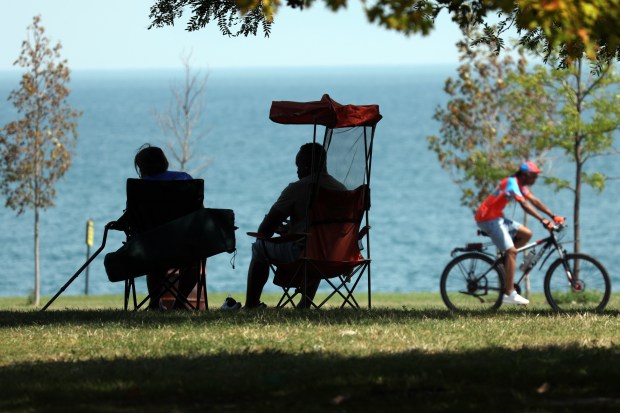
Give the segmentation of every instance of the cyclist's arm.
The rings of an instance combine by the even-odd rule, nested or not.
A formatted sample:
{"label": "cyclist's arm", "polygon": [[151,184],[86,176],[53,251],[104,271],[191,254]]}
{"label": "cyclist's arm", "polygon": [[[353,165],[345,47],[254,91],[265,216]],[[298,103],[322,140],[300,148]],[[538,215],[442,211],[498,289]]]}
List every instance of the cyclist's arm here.
{"label": "cyclist's arm", "polygon": [[[521,206],[525,212],[542,222],[544,218],[538,212],[532,205],[533,204],[539,209],[534,202],[530,203],[533,197],[532,194],[526,198],[517,199],[517,201]],[[546,209],[549,210],[540,201],[536,199],[536,201]],[[547,212],[543,210],[542,212]]]}
{"label": "cyclist's arm", "polygon": [[542,201],[537,198],[531,193],[529,193],[527,197],[527,200],[532,204],[540,211],[544,213],[553,219],[554,215],[551,211]]}

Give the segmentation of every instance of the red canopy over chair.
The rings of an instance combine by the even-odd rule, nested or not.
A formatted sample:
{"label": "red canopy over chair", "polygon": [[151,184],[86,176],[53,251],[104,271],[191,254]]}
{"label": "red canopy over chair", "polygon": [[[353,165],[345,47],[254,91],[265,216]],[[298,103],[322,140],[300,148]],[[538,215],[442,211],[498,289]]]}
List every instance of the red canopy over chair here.
{"label": "red canopy over chair", "polygon": [[361,126],[374,126],[383,118],[380,114],[378,105],[343,105],[333,100],[328,94],[324,94],[320,101],[305,102],[277,101],[272,102],[270,113],[270,119],[276,123],[287,124],[319,124],[333,129],[338,128]]}

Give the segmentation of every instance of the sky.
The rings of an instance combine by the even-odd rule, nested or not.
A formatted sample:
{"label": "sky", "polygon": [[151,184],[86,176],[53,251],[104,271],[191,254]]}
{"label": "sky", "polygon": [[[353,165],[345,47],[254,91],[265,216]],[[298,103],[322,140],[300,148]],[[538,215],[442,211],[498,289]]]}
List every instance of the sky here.
{"label": "sky", "polygon": [[156,0],[1,0],[4,5],[0,20],[0,70],[12,69],[34,15],[40,15],[46,35],[53,43],[62,42],[61,56],[68,60],[70,69],[167,69],[180,67],[181,56],[190,53],[193,65],[211,68],[229,68],[311,66],[457,64],[458,56],[455,44],[460,38],[459,28],[442,13],[434,31],[427,38],[421,35],[407,36],[381,28],[368,22],[363,14],[359,0],[349,0],[348,9],[334,13],[325,9],[321,0],[317,0],[312,8],[302,11],[281,7],[277,15],[269,39],[263,36],[231,38],[221,35],[213,23],[198,32],[185,31],[185,20],[179,21],[175,26],[148,30],[150,7]]}

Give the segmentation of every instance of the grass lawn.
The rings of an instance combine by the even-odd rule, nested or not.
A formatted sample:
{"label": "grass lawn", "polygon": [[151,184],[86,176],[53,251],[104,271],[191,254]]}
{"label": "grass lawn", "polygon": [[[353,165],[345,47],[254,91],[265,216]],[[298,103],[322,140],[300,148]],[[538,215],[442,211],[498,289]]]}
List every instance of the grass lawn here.
{"label": "grass lawn", "polygon": [[[373,294],[373,310],[266,310],[226,312],[217,309],[226,296],[210,294],[211,311],[199,313],[179,312],[121,312],[122,296],[63,296],[45,313],[33,310],[23,298],[0,298],[0,412],[142,412],[381,412],[396,409],[407,411],[504,412],[620,412],[620,295],[615,295],[603,314],[575,313],[562,314],[552,313],[539,295],[528,308],[503,307],[495,314],[453,315],[444,308],[438,293]],[[266,296],[267,304],[275,304],[275,296]]]}

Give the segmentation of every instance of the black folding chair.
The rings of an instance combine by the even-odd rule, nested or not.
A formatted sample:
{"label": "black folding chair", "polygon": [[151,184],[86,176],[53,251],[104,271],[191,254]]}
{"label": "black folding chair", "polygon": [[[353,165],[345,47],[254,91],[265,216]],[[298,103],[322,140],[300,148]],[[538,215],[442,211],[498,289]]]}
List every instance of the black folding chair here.
{"label": "black folding chair", "polygon": [[[104,262],[108,276],[111,281],[125,281],[124,307],[127,309],[131,300],[134,309],[140,309],[148,300],[158,301],[167,294],[192,309],[208,308],[206,281],[206,258],[224,251],[233,252],[235,248],[234,225],[234,214],[232,210],[203,208],[204,180],[155,181],[135,179],[127,179],[127,208],[123,216],[117,223],[112,225],[112,229],[123,229],[127,234],[127,241],[123,247],[114,253],[107,254]],[[164,278],[156,296],[152,297],[148,295],[138,303],[135,282],[136,277],[156,272],[167,271],[168,275]],[[181,294],[177,285],[181,276],[187,276],[188,269],[195,266],[199,268],[196,285],[197,295],[196,302],[192,303]],[[204,306],[200,305],[204,298]]]}
{"label": "black folding chair", "polygon": [[[204,191],[204,181],[200,179],[192,180],[166,181],[156,181],[137,179],[127,179],[127,208],[123,217],[126,221],[125,230],[129,240],[134,237],[198,210],[203,207]],[[206,259],[199,258],[199,272],[197,283],[197,300],[194,306],[186,298],[181,296],[176,286],[181,275],[187,268],[170,268],[167,276],[163,278],[164,285],[160,287],[158,296],[154,297],[147,296],[138,303],[135,282],[136,277],[131,277],[124,280],[125,285],[124,294],[124,309],[128,309],[130,297],[132,299],[134,309],[138,309],[151,299],[156,301],[160,299],[167,293],[194,309],[199,308],[201,297],[205,299],[205,308],[207,308],[206,275]],[[161,269],[154,269],[154,271],[161,271]]]}
{"label": "black folding chair", "polygon": [[[188,307],[196,309],[208,308],[206,281],[206,261],[208,257],[224,252],[235,252],[235,237],[234,212],[229,209],[215,209],[203,208],[204,180],[166,181],[155,181],[127,179],[127,207],[121,219],[106,224],[102,244],[41,310],[46,310],[102,251],[106,244],[109,229],[126,231],[127,240],[121,248],[105,257],[104,263],[109,281],[121,281],[125,282],[124,309],[128,308],[131,299],[134,309],[140,309],[149,299],[158,300],[168,294]],[[171,277],[166,277],[156,297],[146,297],[138,303],[134,279],[156,271],[168,271]],[[180,293],[176,283],[189,266],[199,266],[199,271],[196,282],[196,302],[192,303]]]}

